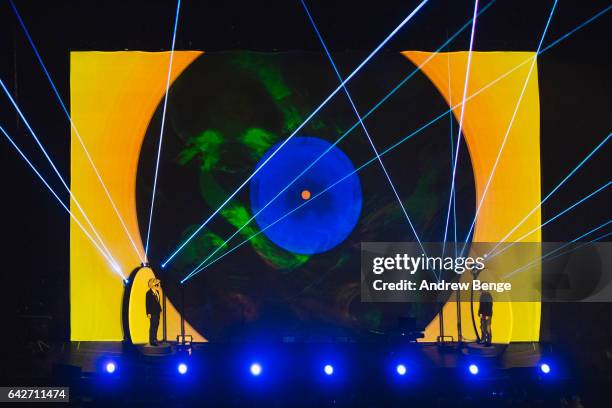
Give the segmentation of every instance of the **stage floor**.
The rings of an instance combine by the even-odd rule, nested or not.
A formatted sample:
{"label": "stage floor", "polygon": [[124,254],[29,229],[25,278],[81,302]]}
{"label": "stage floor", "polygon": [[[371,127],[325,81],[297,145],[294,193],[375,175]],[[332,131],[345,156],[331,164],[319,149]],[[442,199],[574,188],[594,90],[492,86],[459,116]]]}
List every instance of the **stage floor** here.
{"label": "stage floor", "polygon": [[[542,358],[543,346],[537,343],[494,344],[483,353],[470,347],[471,343],[451,343],[441,346],[436,343],[376,344],[348,343],[289,343],[267,344],[238,343],[234,344],[218,343],[193,343],[191,360],[206,360],[210,356],[226,355],[227,356],[248,354],[249,349],[257,351],[273,349],[277,353],[299,355],[305,356],[320,353],[326,353],[348,357],[367,354],[369,359],[388,359],[393,355],[408,354],[411,360],[417,360],[423,365],[433,368],[455,368],[468,357],[487,358],[492,368],[499,369],[524,368],[535,367]],[[120,342],[71,342],[56,358],[57,363],[80,367],[83,373],[91,373],[98,370],[101,359],[142,358],[164,360],[176,355],[176,349],[171,356],[145,356]]]}

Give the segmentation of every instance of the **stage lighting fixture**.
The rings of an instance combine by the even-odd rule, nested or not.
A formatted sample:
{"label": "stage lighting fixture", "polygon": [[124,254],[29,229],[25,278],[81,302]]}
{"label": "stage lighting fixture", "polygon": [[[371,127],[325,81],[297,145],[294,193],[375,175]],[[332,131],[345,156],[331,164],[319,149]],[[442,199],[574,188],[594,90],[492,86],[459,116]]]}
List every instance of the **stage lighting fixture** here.
{"label": "stage lighting fixture", "polygon": [[479,367],[475,364],[470,364],[468,368],[469,372],[473,375],[477,375],[479,372]]}
{"label": "stage lighting fixture", "polygon": [[324,367],[324,371],[326,375],[331,376],[334,372],[334,367],[331,365],[330,364],[326,364]]}
{"label": "stage lighting fixture", "polygon": [[179,363],[177,367],[177,371],[182,375],[186,374],[188,370],[188,366],[184,363]]}
{"label": "stage lighting fixture", "polygon": [[539,366],[540,371],[544,374],[549,374],[551,370],[550,365],[546,363],[541,363]]}
{"label": "stage lighting fixture", "polygon": [[112,374],[116,371],[117,367],[115,363],[113,362],[107,362],[105,365],[105,369],[106,373],[111,374]]}
{"label": "stage lighting fixture", "polygon": [[258,376],[261,374],[262,370],[262,368],[260,364],[258,363],[252,363],[250,367],[250,371],[253,376]]}
{"label": "stage lighting fixture", "polygon": [[407,370],[406,366],[403,364],[398,364],[396,367],[396,371],[398,375],[403,376],[406,374]]}

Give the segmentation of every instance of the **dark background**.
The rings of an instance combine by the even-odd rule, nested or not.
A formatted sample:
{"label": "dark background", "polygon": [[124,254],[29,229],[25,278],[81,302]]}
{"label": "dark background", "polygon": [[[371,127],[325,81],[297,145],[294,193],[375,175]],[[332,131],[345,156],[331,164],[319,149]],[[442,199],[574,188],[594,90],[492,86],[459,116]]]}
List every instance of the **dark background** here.
{"label": "dark background", "polygon": [[[4,139],[0,142],[2,182],[3,289],[1,297],[7,304],[7,337],[24,345],[22,338],[38,337],[53,341],[69,340],[69,219]],[[542,195],[552,189],[610,130],[609,29],[609,13],[543,55],[538,62],[541,105]],[[169,50],[176,2],[170,1],[58,1],[23,0],[16,4],[65,102],[69,104],[69,51],[74,50]],[[298,1],[274,1],[258,2],[183,0],[176,49],[227,50],[307,50],[319,52],[320,46]],[[70,128],[7,1],[0,2],[0,76],[15,97],[62,173],[69,179]],[[370,51],[417,5],[417,1],[326,1],[310,2],[311,11],[332,51]],[[499,0],[479,21],[476,32],[475,51],[535,50],[553,1]],[[473,2],[432,0],[388,45],[383,52],[415,49],[433,51],[471,16]],[[543,337],[555,341],[608,341],[612,335],[606,328],[612,308],[609,304],[556,304],[544,306]],[[609,144],[543,207],[544,221],[610,179]],[[544,229],[544,239],[550,241],[571,240],[609,217],[610,195],[609,190]],[[561,1],[553,18],[545,45],[609,5],[607,1]],[[51,172],[3,94],[0,98],[0,122],[42,168],[51,181]],[[468,31],[451,44],[450,50],[466,50],[469,38]],[[339,67],[345,72],[351,67]]]}

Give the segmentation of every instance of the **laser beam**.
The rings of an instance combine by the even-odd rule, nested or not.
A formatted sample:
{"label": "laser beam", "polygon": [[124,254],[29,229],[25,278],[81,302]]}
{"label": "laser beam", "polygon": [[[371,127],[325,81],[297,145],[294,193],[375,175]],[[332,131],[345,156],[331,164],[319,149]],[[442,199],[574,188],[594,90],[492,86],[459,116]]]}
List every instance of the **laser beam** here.
{"label": "laser beam", "polygon": [[[506,131],[494,163],[485,186],[472,222],[465,238],[463,246],[460,252],[460,256],[463,254],[467,245],[467,241],[472,233],[478,216],[484,202],[485,198],[498,165],[509,135],[512,128],[522,101],[530,79],[537,61],[537,56],[532,62],[522,88]],[[554,0],[553,4],[536,50],[536,56],[539,54],[551,21],[555,11],[558,0]]]}
{"label": "laser beam", "polygon": [[[193,272],[202,266],[240,232],[253,220],[273,202],[308,170],[315,164],[344,138],[354,127],[353,127],[341,137],[331,146],[327,149],[304,170],[276,195],[229,237],[209,254],[205,259],[192,270]],[[344,91],[358,119],[356,123],[361,125],[376,155],[379,156],[367,129],[346,87],[343,83],[342,77],[338,70],[309,10],[304,1],[300,0],[309,19],[312,24],[317,36],[321,43],[328,57]],[[382,161],[380,161],[382,167],[398,200],[407,219],[423,251],[425,251],[411,221],[390,179]]]}
{"label": "laser beam", "polygon": [[[243,245],[247,243],[253,238],[259,235],[266,229],[271,227],[275,224],[299,209],[301,204],[277,220],[272,224],[252,235],[227,251],[209,263],[190,273],[180,281],[182,283],[214,263],[233,252]],[[381,153],[382,156],[441,119],[465,102],[462,101],[430,121],[412,133],[397,142]],[[538,56],[535,55],[526,59],[475,92],[464,101],[467,102],[508,76]],[[605,14],[609,8],[598,13],[576,27],[583,28]],[[575,27],[574,29],[560,37],[561,41],[555,40],[552,44],[557,45],[563,40],[578,31]],[[387,94],[384,98],[375,105],[363,118],[365,118],[384,102],[391,94]],[[453,35],[438,51],[445,46],[463,30],[469,26],[469,21],[465,26]],[[392,92],[394,92],[413,75],[418,71],[415,70],[397,85]],[[354,171],[356,172],[376,160],[375,157]],[[540,55],[553,47],[547,46],[541,50]],[[483,8],[481,12],[485,12],[483,11],[495,2],[493,1]],[[357,122],[341,138],[357,126]],[[419,66],[422,67],[433,55]],[[332,185],[330,188],[342,181],[342,179]],[[303,205],[313,200],[313,196],[309,201],[302,204]],[[352,173],[344,177],[349,177]]]}
{"label": "laser beam", "polygon": [[453,162],[453,166],[450,191],[449,196],[449,200],[445,224],[443,240],[442,257],[444,255],[447,237],[448,226],[449,222],[453,196],[454,196],[456,174],[458,157],[461,144],[461,138],[465,108],[465,101],[468,88],[471,63],[475,34],[476,25],[478,14],[478,4],[479,0],[475,0],[469,46],[468,55],[466,66],[466,74],[464,84],[461,109],[458,130],[457,141],[455,151],[455,156]]}
{"label": "laser beam", "polygon": [[[373,158],[362,165],[308,200],[284,215],[271,224],[262,229],[212,261],[187,275],[180,283],[183,283],[192,276],[198,273],[204,269],[251,240],[253,238],[266,230],[301,208],[303,206],[313,201],[333,187],[378,159]],[[455,109],[461,106],[462,102],[452,107],[410,134],[383,151],[380,155],[383,156],[403,143],[443,118]],[[500,76],[464,100],[467,102],[512,73],[530,61],[534,57],[530,57],[510,70]],[[236,231],[233,236],[237,235]]]}
{"label": "laser beam", "polygon": [[1,79],[0,80],[0,86],[3,90],[12,104],[34,139],[37,145],[49,163],[64,187],[67,191],[92,231],[101,246],[109,257],[114,259],[87,215],[81,206],[79,202],[72,192],[51,158],[34,131],[23,113]]}
{"label": "laser beam", "polygon": [[67,206],[58,195],[34,165],[28,158],[2,126],[0,126],[0,131],[6,138],[21,157],[28,165],[62,207],[70,216],[81,229],[87,237],[98,250],[103,257],[107,260],[114,271],[121,276],[124,281],[126,279],[120,267],[113,258],[109,255],[104,250],[89,233],[81,223],[73,214]]}
{"label": "laser beam", "polygon": [[[590,244],[604,239],[612,235],[612,231],[607,233],[599,236],[589,241],[581,243],[581,244],[567,251],[561,253],[551,257],[549,256],[553,254],[548,253],[546,256],[548,262],[549,261],[557,258],[564,255],[574,252],[583,247]],[[578,241],[573,241],[562,247],[566,247],[569,245],[577,242]]]}
{"label": "laser beam", "polygon": [[60,95],[58,90],[49,72],[46,67],[40,54],[24,22],[13,1],[9,0],[11,6],[21,27],[37,58],[43,71],[55,94],[64,112],[68,119],[77,139],[82,147],[86,157],[89,162],[109,201],[122,226],[129,240],[141,262],[144,262],[144,258],[142,255],[128,229],[126,224],[108,190],[83,140],[77,128],[74,123],[68,110]]}
{"label": "laser beam", "polygon": [[315,22],[304,0],[300,0],[307,15],[322,46],[342,87],[353,110],[372,148],[390,186],[406,218],[413,233],[423,252],[426,253],[418,234],[406,210],[405,206],[400,197],[394,184],[391,179],[390,175],[384,164],[369,132],[366,127],[358,110],[348,90],[344,84],[343,79]]}
{"label": "laser beam", "polygon": [[541,229],[545,226],[567,213],[573,209],[601,192],[611,185],[612,181],[609,181],[584,197],[577,201],[542,224],[528,232],[523,235],[513,242],[509,244],[497,252],[490,255],[489,259],[502,253],[533,233]]}
{"label": "laser beam", "polygon": [[[287,190],[334,147],[338,145],[344,138],[358,126],[360,122],[358,120],[341,136],[318,157],[311,163],[286,186],[279,192],[264,206],[249,219],[210,254],[197,266],[191,271],[193,272],[202,266],[223,247],[237,235],[259,215],[263,211]],[[424,61],[401,81],[363,116],[362,120],[367,118],[373,113],[402,86],[427,64],[431,59],[454,39],[471,24],[471,18],[452,36],[443,44],[429,57]],[[494,4],[496,0],[491,0],[479,13],[484,13],[488,8]]]}
{"label": "laser beam", "polygon": [[583,28],[605,14],[612,9],[612,6],[609,6],[594,15],[577,26],[573,29],[561,36],[541,50],[541,53],[548,51],[548,50],[572,35],[576,32]]}
{"label": "laser beam", "polygon": [[[453,115],[452,110],[449,114],[449,128],[450,154],[450,159],[451,171],[454,166],[454,148]],[[451,70],[450,53],[447,49],[447,63],[448,81],[448,85],[449,105],[452,106],[453,104],[452,96],[451,77]],[[454,242],[457,243],[457,225],[456,202],[456,196],[457,195],[453,194],[453,220],[454,238]],[[455,257],[457,257],[457,247],[455,244],[454,248],[455,252]]]}
{"label": "laser beam", "polygon": [[489,252],[494,255],[496,249],[504,242],[536,211],[553,196],[555,192],[577,172],[596,152],[608,142],[612,134],[611,132],[606,138],[595,147],[592,151],[557,184],[538,204],[497,243]]}
{"label": "laser beam", "polygon": [[[609,220],[590,230],[569,242],[554,250],[549,252],[545,255],[534,260],[521,267],[518,268],[506,275],[501,278],[503,279],[508,278],[526,269],[535,264],[540,263],[547,258],[570,245],[599,230],[612,223],[612,219]],[[607,234],[597,239],[602,239],[611,234]]]}
{"label": "laser beam", "polygon": [[166,90],[164,98],[160,131],[159,141],[158,145],[154,178],[151,201],[145,248],[145,258],[148,263],[148,253],[153,214],[155,201],[156,189],[158,177],[161,153],[163,141],[163,137],[167,107],[169,89],[175,46],[176,37],[180,10],[181,0],[178,0],[177,2],[172,39],[166,83]]}
{"label": "laser beam", "polygon": [[363,61],[362,61],[328,97],[295,129],[288,138],[279,145],[261,165],[257,167],[251,175],[211,214],[163,263],[161,263],[163,268],[209,223],[211,219],[219,213],[248,183],[290,140],[330,101],[342,88],[347,83],[375,56],[399,30],[418,13],[418,11],[430,0],[424,0],[381,42]]}

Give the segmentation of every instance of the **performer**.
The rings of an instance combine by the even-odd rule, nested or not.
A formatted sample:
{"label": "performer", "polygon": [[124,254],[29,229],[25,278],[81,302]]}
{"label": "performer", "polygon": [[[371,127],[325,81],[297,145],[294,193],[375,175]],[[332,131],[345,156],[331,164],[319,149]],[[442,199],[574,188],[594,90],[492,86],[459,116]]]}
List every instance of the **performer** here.
{"label": "performer", "polygon": [[157,333],[159,325],[162,308],[161,304],[160,285],[160,280],[152,277],[148,282],[149,290],[146,294],[146,313],[150,321],[149,336],[149,344],[153,346],[158,346],[157,337]]}
{"label": "performer", "polygon": [[481,330],[482,336],[481,341],[486,345],[491,345],[492,334],[491,331],[491,326],[493,307],[493,300],[491,294],[487,291],[481,291],[479,302],[480,302],[478,314],[480,318],[481,324]]}

